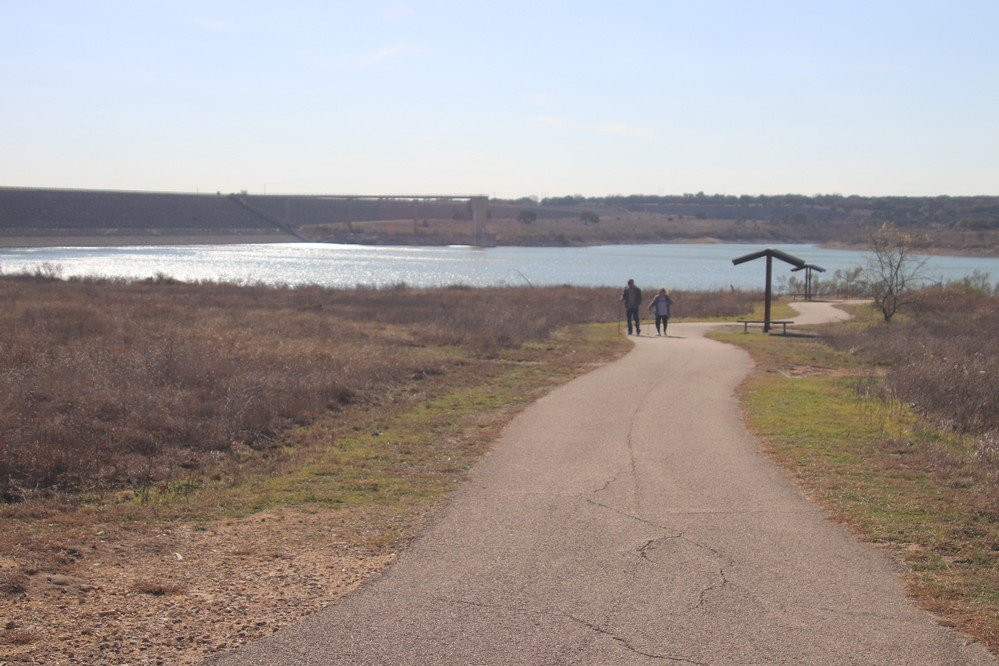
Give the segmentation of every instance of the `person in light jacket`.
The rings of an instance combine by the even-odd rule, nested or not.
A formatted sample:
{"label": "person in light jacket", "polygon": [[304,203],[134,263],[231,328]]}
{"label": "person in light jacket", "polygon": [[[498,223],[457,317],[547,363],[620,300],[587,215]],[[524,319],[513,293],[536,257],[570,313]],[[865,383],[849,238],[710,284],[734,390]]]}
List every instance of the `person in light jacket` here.
{"label": "person in light jacket", "polygon": [[661,335],[667,335],[667,327],[670,314],[670,307],[673,302],[665,288],[662,288],[649,304],[648,309],[655,312],[655,324],[658,336],[660,333],[660,324],[662,329]]}

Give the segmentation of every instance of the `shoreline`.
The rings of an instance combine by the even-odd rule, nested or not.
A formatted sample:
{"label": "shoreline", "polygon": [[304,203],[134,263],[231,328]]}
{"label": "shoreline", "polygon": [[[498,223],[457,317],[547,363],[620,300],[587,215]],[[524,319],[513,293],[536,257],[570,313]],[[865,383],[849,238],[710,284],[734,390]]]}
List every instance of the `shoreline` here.
{"label": "shoreline", "polygon": [[[999,248],[994,248],[990,254],[984,251],[963,250],[955,248],[939,247],[915,248],[913,253],[917,255],[944,256],[976,258],[995,258],[999,257]],[[867,245],[860,243],[850,243],[835,241],[828,242],[815,242],[816,245],[824,249],[837,250],[846,250],[865,251],[869,249]]]}
{"label": "shoreline", "polygon": [[[392,247],[444,247],[451,243],[423,243],[375,242],[368,238],[365,242],[352,242],[341,239],[329,240],[304,241],[289,234],[264,234],[135,235],[109,236],[0,236],[0,249],[35,249],[68,247],[91,248],[200,245],[230,245],[310,242]],[[863,251],[867,249],[865,244],[834,241],[796,240],[731,240],[714,237],[698,237],[642,242],[590,243],[579,245],[517,244],[500,244],[491,247],[594,247],[614,245],[663,245],[667,244],[696,245],[730,244],[739,245],[759,245],[810,244],[825,249]],[[983,250],[965,250],[943,247],[916,248],[915,254],[923,255],[963,257],[974,258],[999,258],[999,248],[995,248],[990,252]]]}

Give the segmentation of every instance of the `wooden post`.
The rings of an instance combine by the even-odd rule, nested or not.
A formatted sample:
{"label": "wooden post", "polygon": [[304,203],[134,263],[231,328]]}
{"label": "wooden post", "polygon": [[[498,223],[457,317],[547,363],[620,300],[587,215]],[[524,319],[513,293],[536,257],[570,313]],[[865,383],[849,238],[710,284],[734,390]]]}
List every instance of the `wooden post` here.
{"label": "wooden post", "polygon": [[764,323],[763,332],[769,332],[771,327],[771,307],[772,285],[772,255],[766,254],[766,271],[765,294],[765,304]]}
{"label": "wooden post", "polygon": [[805,300],[811,301],[813,296],[813,277],[815,272],[825,272],[825,269],[819,266],[812,264],[805,264],[792,269],[792,273],[803,269],[805,271],[804,286],[805,290],[804,295]]}

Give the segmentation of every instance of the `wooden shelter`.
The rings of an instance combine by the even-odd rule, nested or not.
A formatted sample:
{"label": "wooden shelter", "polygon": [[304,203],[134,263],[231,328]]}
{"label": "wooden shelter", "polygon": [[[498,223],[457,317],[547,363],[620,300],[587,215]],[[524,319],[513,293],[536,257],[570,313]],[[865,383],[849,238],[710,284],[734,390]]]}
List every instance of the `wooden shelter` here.
{"label": "wooden shelter", "polygon": [[805,266],[801,267],[792,268],[791,271],[794,272],[801,270],[805,270],[805,300],[812,300],[812,271],[825,272],[826,269],[813,264],[806,264]]}
{"label": "wooden shelter", "polygon": [[769,332],[771,325],[772,272],[772,264],[774,257],[801,269],[807,265],[804,260],[779,250],[771,248],[766,249],[739,257],[732,260],[734,266],[742,263],[765,257],[766,261],[765,293],[764,332]]}

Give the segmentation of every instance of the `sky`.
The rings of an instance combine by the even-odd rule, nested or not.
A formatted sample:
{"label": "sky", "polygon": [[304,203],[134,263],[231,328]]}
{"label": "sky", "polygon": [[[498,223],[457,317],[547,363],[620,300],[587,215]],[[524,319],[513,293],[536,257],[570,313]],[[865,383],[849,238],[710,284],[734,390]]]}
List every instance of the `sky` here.
{"label": "sky", "polygon": [[196,192],[371,194],[484,194],[499,197],[630,194],[724,193],[728,194],[999,195],[999,1],[865,1],[745,0],[409,2],[101,1],[0,0],[0,185]]}

